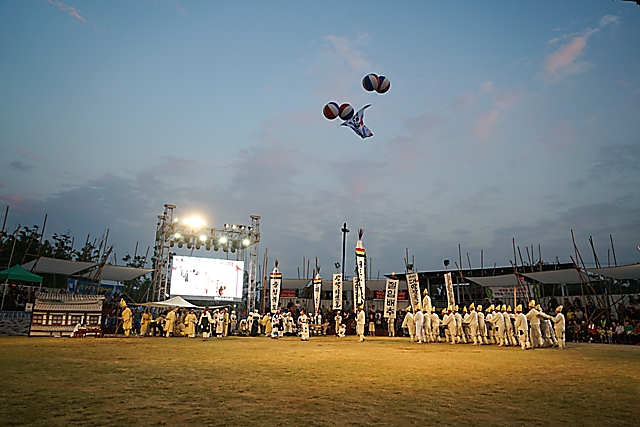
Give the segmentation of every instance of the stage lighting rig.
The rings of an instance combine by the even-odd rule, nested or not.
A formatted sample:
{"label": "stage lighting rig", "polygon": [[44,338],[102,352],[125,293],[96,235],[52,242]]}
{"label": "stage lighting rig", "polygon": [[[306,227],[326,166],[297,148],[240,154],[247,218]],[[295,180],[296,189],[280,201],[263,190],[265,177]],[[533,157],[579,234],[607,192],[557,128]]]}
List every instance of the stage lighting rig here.
{"label": "stage lighting rig", "polygon": [[174,216],[175,205],[165,204],[164,214],[158,216],[154,253],[155,259],[155,272],[153,280],[153,298],[158,301],[166,299],[169,289],[168,285],[169,275],[170,248],[176,246],[182,249],[185,245],[189,249],[199,250],[202,248],[216,251],[221,250],[226,253],[230,252],[236,254],[236,260],[244,260],[245,249],[249,249],[250,255],[248,272],[249,276],[248,309],[255,310],[256,285],[258,257],[258,246],[260,239],[260,216],[251,215],[251,225],[225,223],[223,228],[207,228],[205,221],[197,217],[188,217],[180,219]]}

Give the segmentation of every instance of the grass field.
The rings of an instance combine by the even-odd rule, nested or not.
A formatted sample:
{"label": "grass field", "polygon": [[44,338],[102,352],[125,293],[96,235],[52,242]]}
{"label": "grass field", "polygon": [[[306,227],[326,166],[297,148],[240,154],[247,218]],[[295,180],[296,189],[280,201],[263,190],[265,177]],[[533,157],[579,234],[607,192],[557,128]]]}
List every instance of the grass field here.
{"label": "grass field", "polygon": [[333,426],[404,425],[571,425],[636,426],[640,424],[640,347],[569,343],[567,350],[547,349],[524,351],[514,348],[443,344],[415,345],[404,339],[375,338],[359,344],[354,338],[312,338],[309,343],[294,339],[240,338],[212,339],[205,341],[180,338],[85,339],[0,337],[0,425],[84,426],[185,425]]}

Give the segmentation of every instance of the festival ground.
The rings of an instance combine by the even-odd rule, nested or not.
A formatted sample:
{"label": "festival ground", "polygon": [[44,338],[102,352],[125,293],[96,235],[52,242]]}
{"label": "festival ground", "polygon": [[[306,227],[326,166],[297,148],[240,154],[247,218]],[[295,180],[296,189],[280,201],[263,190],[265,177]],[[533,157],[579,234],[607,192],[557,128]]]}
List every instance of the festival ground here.
{"label": "festival ground", "polygon": [[338,426],[349,425],[540,425],[637,425],[640,390],[640,347],[569,343],[567,350],[547,349],[523,351],[518,348],[443,344],[413,345],[406,339],[375,338],[359,344],[354,338],[313,338],[307,343],[297,339],[233,338],[202,340],[179,338],[84,339],[0,337],[0,425],[80,425],[248,425],[271,426],[302,425]]}

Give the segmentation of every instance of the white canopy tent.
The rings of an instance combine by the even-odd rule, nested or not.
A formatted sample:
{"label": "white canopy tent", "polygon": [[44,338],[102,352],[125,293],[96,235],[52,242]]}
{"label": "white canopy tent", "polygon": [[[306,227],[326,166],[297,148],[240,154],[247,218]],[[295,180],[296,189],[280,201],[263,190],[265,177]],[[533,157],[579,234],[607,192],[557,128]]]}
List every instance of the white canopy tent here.
{"label": "white canopy tent", "polygon": [[640,280],[640,264],[634,264],[628,265],[615,267],[597,268],[588,268],[587,271],[597,274],[602,276],[609,277],[620,280]]}
{"label": "white canopy tent", "polygon": [[[521,273],[521,275],[544,284],[572,284],[581,283],[581,274],[575,269],[565,269],[561,270],[554,270],[529,273]],[[587,283],[588,277],[583,273],[582,281]]]}
{"label": "white canopy tent", "polygon": [[152,302],[141,304],[142,305],[151,307],[166,308],[176,307],[187,308],[199,308],[199,307],[185,300],[179,296],[174,297],[164,301]]}
{"label": "white canopy tent", "polygon": [[[21,266],[26,270],[30,271],[35,267],[34,273],[43,273],[58,274],[68,276],[76,274],[80,274],[86,279],[96,279],[96,274],[100,264],[93,262],[83,262],[66,260],[44,257],[40,257],[37,261],[35,260],[29,262]],[[103,266],[100,276],[100,280],[123,281],[131,280],[149,273],[154,269],[138,268],[123,266],[116,266],[107,264]]]}

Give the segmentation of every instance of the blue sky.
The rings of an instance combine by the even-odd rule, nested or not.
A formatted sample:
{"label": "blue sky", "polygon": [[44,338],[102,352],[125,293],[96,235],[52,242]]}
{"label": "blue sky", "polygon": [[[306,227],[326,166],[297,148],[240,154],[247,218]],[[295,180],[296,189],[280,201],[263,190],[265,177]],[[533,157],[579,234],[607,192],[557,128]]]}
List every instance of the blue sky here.
{"label": "blue sky", "polygon": [[[346,221],[353,232],[362,227],[374,275],[403,270],[404,249],[408,246],[419,270],[440,269],[444,258],[457,259],[458,243],[478,268],[482,249],[486,266],[510,264],[512,237],[522,247],[541,244],[543,260],[569,262],[572,228],[587,265],[593,262],[587,238],[593,236],[599,258],[606,262],[611,233],[619,264],[640,262],[640,68],[640,6],[623,1],[449,2],[345,2],[81,1],[33,0],[0,3],[0,200],[11,208],[7,226],[40,224],[48,213],[48,233],[70,231],[78,242],[109,230],[117,256],[153,245],[156,220],[166,202],[178,205],[178,216],[201,215],[209,226],[249,222],[249,214],[262,215],[261,253],[268,247],[270,260],[279,259],[285,276],[295,276],[303,258],[318,257],[327,275],[341,255],[341,224]],[[328,101],[348,102],[356,108],[371,103],[364,120],[375,136],[366,140],[320,114]],[[369,72],[387,75],[392,89],[382,96],[363,91],[360,81]],[[348,266],[352,266],[356,232],[349,235]]]}

